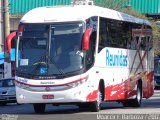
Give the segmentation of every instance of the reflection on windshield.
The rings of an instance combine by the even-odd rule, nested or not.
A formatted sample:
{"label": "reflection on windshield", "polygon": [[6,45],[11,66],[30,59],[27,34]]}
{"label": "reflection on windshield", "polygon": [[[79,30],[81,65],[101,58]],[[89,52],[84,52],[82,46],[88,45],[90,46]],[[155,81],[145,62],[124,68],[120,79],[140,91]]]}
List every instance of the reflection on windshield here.
{"label": "reflection on windshield", "polygon": [[82,50],[81,45],[83,30],[83,25],[82,23],[78,23],[70,24],[64,23],[66,24],[57,24],[53,25],[45,24],[47,25],[37,24],[27,24],[22,26],[24,26],[24,30],[22,34],[23,35],[19,37],[19,48],[22,58],[19,60],[18,65],[17,72],[34,75],[51,75],[60,74],[62,75],[82,69],[83,67],[82,60],[83,62],[83,54]]}

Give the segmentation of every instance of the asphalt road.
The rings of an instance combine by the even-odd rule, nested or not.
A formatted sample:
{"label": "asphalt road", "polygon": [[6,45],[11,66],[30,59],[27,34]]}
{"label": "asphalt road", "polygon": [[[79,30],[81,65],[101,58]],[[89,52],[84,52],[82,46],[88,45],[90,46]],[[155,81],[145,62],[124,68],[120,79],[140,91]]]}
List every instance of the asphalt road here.
{"label": "asphalt road", "polygon": [[98,112],[92,112],[83,110],[83,111],[78,108],[77,106],[73,105],[63,105],[57,106],[47,105],[45,114],[40,115],[35,113],[31,104],[25,104],[21,105],[13,104],[9,104],[5,106],[0,106],[0,120],[2,119],[3,120],[95,120],[102,119],[117,120],[121,119],[126,120],[134,119],[133,120],[138,119],[159,120],[160,118],[160,89],[156,90],[153,96],[152,97],[148,99],[144,99],[140,108],[134,108],[128,107],[130,108],[124,108],[122,105],[122,104],[114,102],[107,102],[103,103],[101,112],[96,113]]}

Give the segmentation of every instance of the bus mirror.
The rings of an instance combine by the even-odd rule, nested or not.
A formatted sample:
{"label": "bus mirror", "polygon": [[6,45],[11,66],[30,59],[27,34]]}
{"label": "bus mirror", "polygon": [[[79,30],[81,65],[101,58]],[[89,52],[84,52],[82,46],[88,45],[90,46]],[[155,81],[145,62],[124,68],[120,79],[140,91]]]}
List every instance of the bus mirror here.
{"label": "bus mirror", "polygon": [[7,53],[10,53],[11,49],[11,41],[12,41],[15,36],[16,38],[17,33],[15,32],[13,32],[7,36],[6,41],[6,47],[5,45]]}
{"label": "bus mirror", "polygon": [[89,28],[84,32],[83,41],[83,45],[82,43],[83,50],[89,50],[90,36],[92,30],[93,29]]}

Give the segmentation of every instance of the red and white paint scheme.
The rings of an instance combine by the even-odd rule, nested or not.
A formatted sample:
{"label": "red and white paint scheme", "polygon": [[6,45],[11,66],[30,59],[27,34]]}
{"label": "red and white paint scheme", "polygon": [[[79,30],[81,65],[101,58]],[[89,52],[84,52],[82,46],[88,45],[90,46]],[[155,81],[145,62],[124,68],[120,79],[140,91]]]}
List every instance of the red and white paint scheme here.
{"label": "red and white paint scheme", "polygon": [[18,35],[16,57],[16,94],[18,103],[32,103],[36,113],[45,112],[45,104],[75,104],[81,107],[86,105],[92,111],[100,111],[102,101],[113,101],[120,102],[125,106],[140,107],[142,98],[148,98],[152,96],[154,87],[153,81],[154,57],[152,46],[152,34],[151,25],[148,21],[141,19],[113,10],[92,5],[69,5],[71,6],[42,7],[34,9],[25,14],[20,21]]}

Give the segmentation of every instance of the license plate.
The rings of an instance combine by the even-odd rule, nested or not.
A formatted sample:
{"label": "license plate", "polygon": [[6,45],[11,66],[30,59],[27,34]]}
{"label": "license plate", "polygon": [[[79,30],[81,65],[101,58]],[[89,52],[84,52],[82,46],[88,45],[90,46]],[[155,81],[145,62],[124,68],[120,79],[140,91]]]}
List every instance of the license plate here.
{"label": "license plate", "polygon": [[54,95],[42,95],[42,99],[54,99]]}

